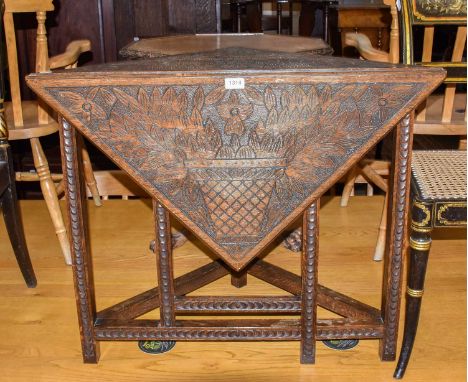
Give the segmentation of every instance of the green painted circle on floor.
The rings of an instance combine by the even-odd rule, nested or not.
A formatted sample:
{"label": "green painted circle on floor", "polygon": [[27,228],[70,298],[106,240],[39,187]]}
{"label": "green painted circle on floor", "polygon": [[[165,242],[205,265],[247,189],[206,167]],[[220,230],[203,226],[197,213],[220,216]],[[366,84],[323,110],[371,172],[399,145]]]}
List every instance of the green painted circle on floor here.
{"label": "green painted circle on floor", "polygon": [[353,348],[358,345],[359,341],[360,340],[354,339],[349,339],[345,340],[328,340],[322,341],[326,346],[332,349],[337,350],[349,350]]}
{"label": "green painted circle on floor", "polygon": [[176,342],[177,341],[138,341],[138,345],[140,349],[141,350],[146,353],[151,354],[161,354],[170,351],[175,346]]}

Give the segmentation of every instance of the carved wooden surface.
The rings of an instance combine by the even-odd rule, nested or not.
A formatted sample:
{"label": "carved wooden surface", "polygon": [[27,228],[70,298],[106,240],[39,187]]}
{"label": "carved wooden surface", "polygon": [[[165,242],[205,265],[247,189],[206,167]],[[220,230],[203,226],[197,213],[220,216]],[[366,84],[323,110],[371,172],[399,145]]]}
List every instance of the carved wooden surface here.
{"label": "carved wooden surface", "polygon": [[[311,202],[345,172],[355,159],[361,156],[380,138],[442,78],[442,72],[435,69],[404,70],[400,68],[360,61],[288,54],[262,53],[262,58],[246,49],[227,49],[222,51],[119,64],[78,70],[70,76],[66,73],[31,76],[29,82],[35,90],[76,125],[80,130],[208,244],[228,263],[238,271],[254,257]],[[229,90],[225,88],[225,77],[238,77],[240,72],[246,79],[245,89]],[[429,73],[433,76],[430,84],[422,76]],[[194,60],[198,77],[184,78],[195,73]]]}

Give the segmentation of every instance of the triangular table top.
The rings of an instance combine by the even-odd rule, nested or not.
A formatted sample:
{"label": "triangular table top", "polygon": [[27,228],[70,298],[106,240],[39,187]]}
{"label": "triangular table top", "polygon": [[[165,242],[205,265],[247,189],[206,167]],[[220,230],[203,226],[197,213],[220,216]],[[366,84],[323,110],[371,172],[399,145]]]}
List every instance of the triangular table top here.
{"label": "triangular table top", "polygon": [[28,84],[48,103],[205,242],[233,268],[239,271],[263,249],[314,200],[330,187],[405,115],[415,108],[444,79],[444,71],[434,68],[397,66],[357,60],[299,54],[261,52],[249,49],[229,48],[214,52],[166,57],[158,59],[92,66],[52,73],[35,74],[28,77]]}

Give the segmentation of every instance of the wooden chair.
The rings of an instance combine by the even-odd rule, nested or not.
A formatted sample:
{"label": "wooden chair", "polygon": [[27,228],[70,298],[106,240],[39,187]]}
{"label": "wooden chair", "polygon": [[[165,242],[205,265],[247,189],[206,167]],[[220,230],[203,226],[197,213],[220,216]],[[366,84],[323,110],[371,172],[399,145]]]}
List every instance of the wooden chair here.
{"label": "wooden chair", "polygon": [[[131,198],[149,198],[148,194],[121,170],[109,170],[105,171],[96,171],[94,174],[96,181],[102,200],[108,200],[109,198],[113,198],[125,200],[129,200]],[[89,198],[93,197],[91,190],[87,189],[87,197]]]}
{"label": "wooden chair", "polygon": [[[393,0],[384,0],[391,8],[392,20],[390,38],[390,49],[388,53],[373,48],[367,36],[358,33],[346,35],[346,44],[355,47],[359,52],[362,58],[382,62],[398,63],[400,55],[404,64],[413,65],[444,66],[448,72],[445,84],[444,94],[433,94],[418,108],[415,118],[414,134],[466,136],[466,91],[457,93],[456,84],[461,83],[466,83],[466,62],[462,62],[466,41],[466,11],[462,6],[459,10],[455,5],[451,8],[441,7],[425,8],[425,3],[419,0],[402,0],[400,13]],[[341,205],[346,207],[357,177],[360,175],[381,189],[387,194],[387,183],[385,179],[388,174],[388,170],[382,162],[369,160],[365,160],[356,168],[348,174],[342,196]],[[453,25],[457,29],[450,60],[432,62],[434,36],[437,28],[446,25]],[[381,260],[385,251],[387,198],[386,197],[374,256],[374,260]],[[422,56],[420,60],[416,60],[414,51],[413,31],[414,27],[424,28],[424,39],[422,47]],[[460,148],[466,148],[466,140],[461,139]]]}
{"label": "wooden chair", "polygon": [[[11,103],[5,104],[9,140],[28,139],[31,144],[32,152],[36,173],[16,173],[16,181],[39,181],[66,263],[71,264],[70,247],[64,222],[58,201],[57,190],[54,181],[61,181],[62,175],[57,174],[51,175],[39,138],[58,132],[58,122],[41,101],[22,101],[20,91],[20,84],[17,49],[13,14],[18,13],[36,13],[37,25],[36,56],[36,72],[46,72],[52,69],[76,67],[79,55],[83,52],[89,51],[91,47],[88,40],[71,41],[64,53],[54,57],[48,57],[47,39],[45,23],[46,17],[46,12],[55,10],[51,0],[5,0],[4,23],[7,51],[10,85]],[[85,172],[86,182],[91,191],[96,205],[101,204],[87,150],[83,150],[83,161]],[[63,188],[62,184],[58,184],[59,193]]]}

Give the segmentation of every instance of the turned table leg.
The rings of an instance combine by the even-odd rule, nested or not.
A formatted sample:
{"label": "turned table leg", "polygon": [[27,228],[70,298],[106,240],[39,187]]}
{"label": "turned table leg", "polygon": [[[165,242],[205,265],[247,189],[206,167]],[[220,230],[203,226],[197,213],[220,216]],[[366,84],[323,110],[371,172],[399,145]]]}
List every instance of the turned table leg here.
{"label": "turned table leg", "polygon": [[381,314],[384,325],[384,331],[379,350],[381,361],[393,361],[396,357],[396,351],[401,297],[402,261],[404,255],[407,230],[407,223],[411,169],[411,154],[412,142],[413,114],[403,118],[396,128],[394,136],[394,147],[391,182],[388,208],[389,221],[384,259],[384,270]]}
{"label": "turned table leg", "polygon": [[[395,378],[400,379],[403,377],[410,358],[417,330],[424,285],[425,276],[428,258],[431,242],[431,223],[430,225],[431,209],[427,205],[418,201],[413,201],[412,210],[412,220],[409,243],[410,249],[410,254],[406,295],[405,322],[403,340],[400,356],[398,362],[394,375]],[[418,217],[422,214],[427,216],[425,223],[426,227],[417,227],[420,223]]]}
{"label": "turned table leg", "polygon": [[303,221],[303,231],[304,235],[302,256],[301,261],[302,298],[301,321],[301,339],[300,362],[303,364],[311,364],[315,363],[316,343],[317,307],[317,266],[318,244],[318,217],[319,201],[315,201],[304,214]]}
{"label": "turned table leg", "polygon": [[[157,200],[153,200],[153,210],[155,225],[156,240],[152,241],[149,248],[156,254],[158,286],[157,303],[155,307],[159,306],[160,310],[160,317],[159,326],[164,327],[175,326],[175,292],[172,249],[174,244],[171,234],[171,227],[169,213]],[[153,340],[140,340],[138,343],[139,348],[146,353],[155,354],[163,353],[171,350],[175,345],[175,341]]]}
{"label": "turned table leg", "polygon": [[96,318],[96,307],[92,264],[88,238],[86,194],[83,179],[81,151],[79,145],[80,140],[75,129],[61,117],[60,122],[63,126],[60,130],[63,172],[66,185],[69,231],[71,236],[70,238],[73,274],[75,290],[83,358],[85,363],[97,363],[99,358],[99,345],[94,335],[94,325]]}

